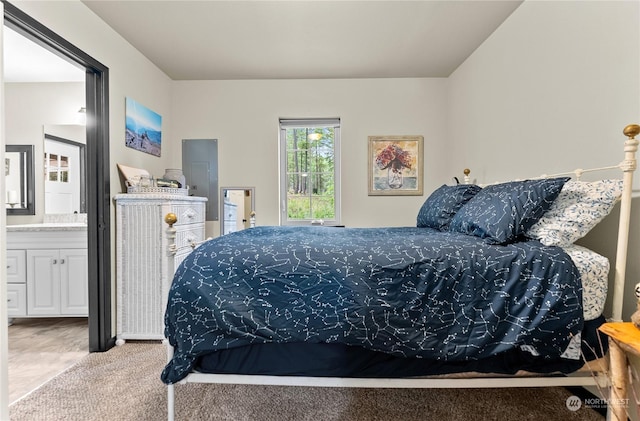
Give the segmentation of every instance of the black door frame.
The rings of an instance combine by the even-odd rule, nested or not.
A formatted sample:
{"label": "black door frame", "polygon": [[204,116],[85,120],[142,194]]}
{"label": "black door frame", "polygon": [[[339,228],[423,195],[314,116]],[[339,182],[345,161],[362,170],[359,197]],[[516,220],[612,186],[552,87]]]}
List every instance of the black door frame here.
{"label": "black door frame", "polygon": [[86,109],[87,121],[86,152],[87,220],[88,244],[89,352],[105,351],[114,346],[115,340],[111,328],[111,254],[109,144],[109,101],[108,68],[47,28],[8,1],[2,0],[4,7],[4,24],[8,26],[36,43],[75,64],[86,69]]}

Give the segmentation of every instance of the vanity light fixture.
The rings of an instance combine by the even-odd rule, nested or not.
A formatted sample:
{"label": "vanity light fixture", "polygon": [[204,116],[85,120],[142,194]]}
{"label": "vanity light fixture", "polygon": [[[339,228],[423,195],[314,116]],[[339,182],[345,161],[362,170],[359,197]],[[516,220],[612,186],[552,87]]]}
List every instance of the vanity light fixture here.
{"label": "vanity light fixture", "polygon": [[86,107],[82,107],[78,110],[77,114],[78,112],[77,118],[78,124],[85,125],[86,125]]}

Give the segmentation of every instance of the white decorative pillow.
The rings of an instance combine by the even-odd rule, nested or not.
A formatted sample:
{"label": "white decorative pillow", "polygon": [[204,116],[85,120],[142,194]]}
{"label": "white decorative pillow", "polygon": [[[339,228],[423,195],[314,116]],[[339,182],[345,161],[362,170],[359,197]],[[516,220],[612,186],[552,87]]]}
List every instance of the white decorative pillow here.
{"label": "white decorative pillow", "polygon": [[592,182],[586,182],[570,180],[563,187],[560,193],[549,209],[526,233],[527,238],[537,239],[547,246],[566,246],[585,236],[590,230],[609,214],[622,195],[622,180],[604,180]]}

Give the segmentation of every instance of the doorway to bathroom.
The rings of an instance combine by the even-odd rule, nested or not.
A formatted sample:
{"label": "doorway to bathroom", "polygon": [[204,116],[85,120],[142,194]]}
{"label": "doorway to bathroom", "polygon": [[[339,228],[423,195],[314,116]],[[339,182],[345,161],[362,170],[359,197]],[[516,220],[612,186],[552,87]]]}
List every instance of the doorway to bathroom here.
{"label": "doorway to bathroom", "polygon": [[109,175],[108,78],[108,68],[87,54],[53,32],[15,6],[4,1],[4,25],[39,45],[81,68],[85,71],[86,145],[86,169],[85,180],[87,188],[86,199],[88,254],[88,290],[89,310],[88,314],[89,336],[89,352],[105,351],[114,345],[115,341],[111,328],[111,283]]}

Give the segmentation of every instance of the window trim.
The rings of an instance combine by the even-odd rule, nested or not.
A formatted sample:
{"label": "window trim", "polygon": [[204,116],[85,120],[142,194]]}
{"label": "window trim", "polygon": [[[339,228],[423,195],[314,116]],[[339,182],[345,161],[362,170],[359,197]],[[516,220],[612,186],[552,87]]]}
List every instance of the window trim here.
{"label": "window trim", "polygon": [[[287,226],[293,226],[322,225],[333,226],[341,224],[341,186],[340,182],[341,164],[340,147],[341,133],[340,135],[341,122],[340,118],[317,118],[289,119],[281,118],[279,121],[279,172],[280,176],[279,181],[279,217],[280,225]],[[289,220],[287,214],[287,169],[286,165],[287,159],[286,136],[286,130],[292,128],[305,128],[308,127],[334,127],[334,199],[335,215],[334,219],[319,221],[309,219],[293,220]]]}

